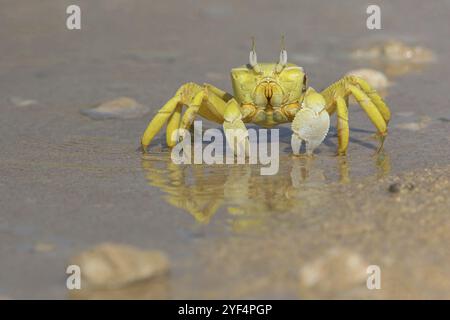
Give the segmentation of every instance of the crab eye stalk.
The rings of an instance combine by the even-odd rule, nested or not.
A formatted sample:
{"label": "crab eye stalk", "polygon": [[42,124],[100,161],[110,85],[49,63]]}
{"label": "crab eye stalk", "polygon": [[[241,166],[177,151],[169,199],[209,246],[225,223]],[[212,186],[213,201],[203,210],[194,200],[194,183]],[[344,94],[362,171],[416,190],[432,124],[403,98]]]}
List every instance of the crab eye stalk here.
{"label": "crab eye stalk", "polygon": [[252,38],[252,48],[249,55],[249,64],[253,69],[254,70],[259,73],[260,72],[260,68],[258,65],[256,52],[255,47],[255,40],[253,36]]}
{"label": "crab eye stalk", "polygon": [[250,66],[255,67],[257,64],[257,57],[255,49],[255,40],[253,36],[252,38],[252,48],[250,52],[249,58],[249,62]]}
{"label": "crab eye stalk", "polygon": [[287,63],[287,52],[285,46],[284,35],[282,36],[281,45],[281,50],[279,59],[279,63],[280,65],[285,66]]}
{"label": "crab eye stalk", "polygon": [[284,36],[283,34],[281,41],[281,49],[278,63],[276,67],[276,72],[281,72],[283,68],[287,65],[287,52],[285,46]]}

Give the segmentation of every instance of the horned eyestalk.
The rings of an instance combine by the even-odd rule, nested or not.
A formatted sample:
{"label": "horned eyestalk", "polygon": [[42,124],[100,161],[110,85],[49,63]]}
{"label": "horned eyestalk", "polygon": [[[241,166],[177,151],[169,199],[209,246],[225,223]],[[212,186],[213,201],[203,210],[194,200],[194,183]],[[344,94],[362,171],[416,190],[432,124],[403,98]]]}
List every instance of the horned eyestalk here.
{"label": "horned eyestalk", "polygon": [[283,69],[287,64],[287,52],[285,47],[284,34],[281,39],[281,49],[280,53],[279,60],[276,66],[276,72],[278,73],[282,71]]}
{"label": "horned eyestalk", "polygon": [[258,66],[256,50],[255,49],[255,39],[256,38],[252,37],[252,48],[249,55],[249,64],[255,71],[259,73],[260,71],[260,67]]}
{"label": "horned eyestalk", "polygon": [[287,52],[285,46],[284,36],[283,34],[281,41],[281,50],[279,60],[279,64],[283,66],[285,66],[287,63]]}

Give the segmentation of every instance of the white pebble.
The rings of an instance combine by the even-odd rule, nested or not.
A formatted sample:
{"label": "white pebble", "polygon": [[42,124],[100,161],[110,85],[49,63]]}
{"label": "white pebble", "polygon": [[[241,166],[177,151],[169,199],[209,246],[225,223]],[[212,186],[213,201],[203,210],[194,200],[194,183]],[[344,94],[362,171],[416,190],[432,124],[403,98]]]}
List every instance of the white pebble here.
{"label": "white pebble", "polygon": [[114,119],[127,119],[138,118],[144,115],[150,111],[148,107],[140,104],[132,98],[124,97],[119,98],[105,102],[91,109],[86,109],[81,111],[81,113],[95,120]]}

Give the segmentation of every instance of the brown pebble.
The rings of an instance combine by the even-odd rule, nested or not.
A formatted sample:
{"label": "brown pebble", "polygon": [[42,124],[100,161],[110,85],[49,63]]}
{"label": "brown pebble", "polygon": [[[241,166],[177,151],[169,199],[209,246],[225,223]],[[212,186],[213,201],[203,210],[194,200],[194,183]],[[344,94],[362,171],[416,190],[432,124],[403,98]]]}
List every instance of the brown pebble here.
{"label": "brown pebble", "polygon": [[403,190],[411,191],[414,190],[415,187],[413,183],[410,183],[402,184],[398,182],[394,183],[393,183],[389,186],[388,191],[391,193],[398,193],[402,191]]}
{"label": "brown pebble", "polygon": [[82,253],[73,258],[71,263],[79,266],[81,270],[83,283],[89,287],[104,288],[117,288],[138,281],[146,280],[166,274],[169,268],[169,263],[167,257],[161,251],[146,251],[131,246],[111,243],[104,243]]}
{"label": "brown pebble", "polygon": [[90,109],[81,110],[82,114],[89,117],[94,120],[117,119],[129,119],[138,118],[144,115],[150,111],[149,107],[142,105],[135,100],[131,98],[125,97],[121,97],[116,99],[102,103],[94,108]]}
{"label": "brown pebble", "polygon": [[391,193],[399,193],[401,189],[401,184],[399,183],[394,183],[389,186],[388,191]]}
{"label": "brown pebble", "polygon": [[347,75],[353,75],[359,77],[363,79],[367,82],[376,90],[382,90],[387,88],[390,84],[388,79],[385,74],[377,70],[366,68],[362,68],[358,69],[352,70],[347,73]]}

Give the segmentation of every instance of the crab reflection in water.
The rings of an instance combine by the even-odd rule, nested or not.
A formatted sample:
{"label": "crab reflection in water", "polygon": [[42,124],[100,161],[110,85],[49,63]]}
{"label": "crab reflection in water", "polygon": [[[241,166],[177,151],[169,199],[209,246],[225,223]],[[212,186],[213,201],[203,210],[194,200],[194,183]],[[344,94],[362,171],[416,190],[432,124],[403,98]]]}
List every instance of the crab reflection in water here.
{"label": "crab reflection in water", "polygon": [[[350,181],[348,160],[343,157],[335,157],[335,172],[326,173],[315,165],[316,159],[307,157],[297,157],[290,155],[280,155],[280,171],[275,176],[260,176],[258,165],[179,165],[172,163],[167,152],[144,154],[141,163],[149,185],[160,188],[165,193],[164,198],[169,204],[189,212],[197,222],[207,224],[215,213],[222,207],[231,215],[233,230],[237,231],[258,225],[264,216],[294,212],[301,212],[304,207],[319,207],[326,193],[323,186],[329,182],[346,183]],[[374,164],[377,169],[377,177],[382,177],[389,173],[390,167],[389,157],[383,153],[374,158]]]}

